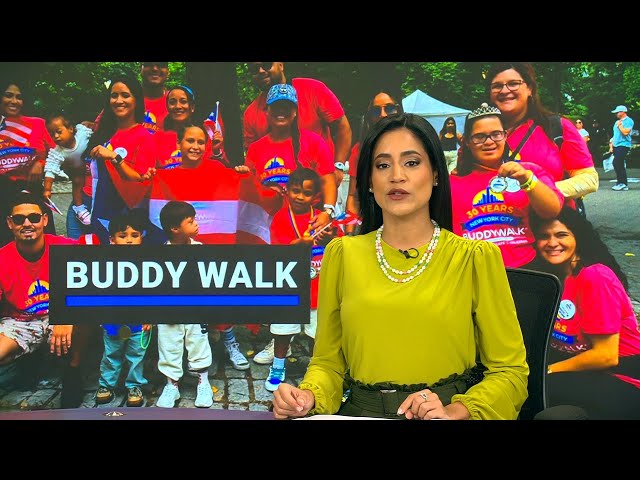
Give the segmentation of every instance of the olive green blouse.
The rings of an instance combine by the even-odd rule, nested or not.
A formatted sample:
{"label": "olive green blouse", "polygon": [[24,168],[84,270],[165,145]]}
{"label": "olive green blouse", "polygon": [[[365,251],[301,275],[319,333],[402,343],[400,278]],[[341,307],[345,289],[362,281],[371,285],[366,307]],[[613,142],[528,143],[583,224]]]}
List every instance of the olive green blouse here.
{"label": "olive green blouse", "polygon": [[[353,378],[367,384],[386,382],[400,384],[433,383],[454,373],[461,373],[475,365],[477,354],[487,369],[484,379],[465,393],[453,396],[452,402],[460,401],[468,408],[472,419],[515,419],[527,396],[528,368],[523,340],[503,261],[498,247],[486,241],[466,240],[442,228],[438,245],[425,271],[411,282],[398,284],[388,279],[379,266],[375,251],[375,232],[357,236],[336,238],[329,243],[324,254],[318,301],[318,324],[313,357],[299,388],[311,390],[315,395],[315,407],[310,414],[332,414],[338,411],[343,393],[343,377],[348,368]],[[418,258],[408,258],[382,241],[384,255],[391,267],[406,271],[418,262],[428,245],[420,246]]]}

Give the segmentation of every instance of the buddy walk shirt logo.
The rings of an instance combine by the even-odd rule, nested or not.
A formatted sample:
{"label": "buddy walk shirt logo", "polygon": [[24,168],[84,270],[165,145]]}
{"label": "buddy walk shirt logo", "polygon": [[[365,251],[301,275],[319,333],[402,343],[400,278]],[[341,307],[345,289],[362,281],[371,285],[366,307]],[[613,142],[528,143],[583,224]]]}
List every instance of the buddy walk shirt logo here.
{"label": "buddy walk shirt logo", "polygon": [[49,283],[46,281],[37,279],[28,287],[28,297],[25,303],[24,313],[31,315],[46,314],[49,308]]}
{"label": "buddy walk shirt logo", "polygon": [[283,159],[277,156],[269,159],[265,164],[264,171],[260,176],[260,180],[262,184],[274,183],[285,184],[288,182],[289,174],[291,173],[291,169],[285,167],[285,163]]}

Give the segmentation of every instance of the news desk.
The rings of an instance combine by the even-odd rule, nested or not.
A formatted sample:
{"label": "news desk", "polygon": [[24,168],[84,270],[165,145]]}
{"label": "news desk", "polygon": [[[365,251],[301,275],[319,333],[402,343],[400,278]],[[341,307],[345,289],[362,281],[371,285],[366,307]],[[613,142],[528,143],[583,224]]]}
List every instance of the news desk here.
{"label": "news desk", "polygon": [[0,421],[5,420],[109,420],[113,421],[134,420],[274,420],[273,413],[264,411],[223,410],[194,408],[172,408],[136,407],[123,407],[121,408],[87,408],[0,412]]}

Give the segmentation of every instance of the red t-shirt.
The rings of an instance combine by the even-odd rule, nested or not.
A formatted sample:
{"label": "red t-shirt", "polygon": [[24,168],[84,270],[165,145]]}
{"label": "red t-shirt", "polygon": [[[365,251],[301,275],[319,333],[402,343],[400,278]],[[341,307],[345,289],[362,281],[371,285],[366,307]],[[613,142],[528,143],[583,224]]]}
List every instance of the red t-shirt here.
{"label": "red t-shirt", "polygon": [[[298,95],[298,120],[299,128],[309,130],[323,137],[329,145],[332,159],[333,159],[334,146],[330,131],[329,124],[341,118],[345,113],[337,97],[323,82],[308,78],[296,78],[291,81]],[[248,149],[250,145],[268,133],[269,129],[266,108],[266,100],[267,92],[263,92],[248,106],[244,113],[243,124],[244,146]]]}
{"label": "red t-shirt", "polygon": [[[275,214],[270,226],[271,238],[271,244],[287,245],[304,234],[308,227],[311,216],[311,210],[307,213],[297,215],[293,215],[297,232],[291,217],[288,202],[286,202],[285,206]],[[312,247],[311,270],[311,309],[317,309],[318,296],[319,276],[325,247],[315,245]],[[344,236],[342,229],[337,228],[337,236]],[[313,216],[319,214],[320,210],[313,210]]]}
{"label": "red t-shirt", "polygon": [[[465,238],[491,241],[500,248],[504,262],[506,267],[520,267],[532,261],[536,257],[535,239],[529,225],[530,205],[528,194],[523,191],[495,193],[490,191],[489,181],[497,175],[495,171],[477,170],[465,176],[450,175],[453,219],[453,232]],[[562,205],[565,197],[556,187],[549,173],[539,166],[528,162],[520,162],[523,167],[534,172],[538,180],[552,189]]]}
{"label": "red t-shirt", "polygon": [[5,117],[2,123],[2,130],[0,130],[0,175],[6,175],[11,180],[27,180],[30,171],[36,159],[45,160],[49,148],[55,148],[55,144],[47,131],[44,119],[36,117],[17,116],[19,117]]}
{"label": "red t-shirt", "polygon": [[[247,152],[245,163],[256,175],[262,184],[273,182],[285,187],[290,173],[298,167],[294,158],[293,143],[291,138],[278,142],[272,141],[270,133],[252,144]],[[326,142],[318,135],[310,131],[300,130],[300,147],[298,157],[300,164],[315,171],[321,176],[333,173],[335,169],[333,158]]]}
{"label": "red t-shirt", "polygon": [[144,97],[145,111],[145,117],[143,125],[150,133],[154,133],[159,130],[163,130],[164,120],[168,113],[166,106],[167,91],[166,90],[162,96],[163,97],[152,99]]}
{"label": "red t-shirt", "polygon": [[[118,130],[105,145],[110,150],[124,149],[124,161],[132,168],[142,175],[150,168],[156,166],[157,158],[156,142],[153,137],[141,123],[128,129]],[[138,207],[150,191],[150,182],[141,183],[128,181],[121,178],[115,167],[110,161],[106,161],[104,164],[118,193],[125,202],[129,208]],[[96,173],[94,180],[100,181]]]}
{"label": "red t-shirt", "polygon": [[77,241],[66,237],[44,234],[45,248],[43,255],[36,262],[30,262],[24,259],[17,250],[17,246],[15,240],[0,249],[0,264],[3,272],[0,276],[0,297],[4,301],[0,302],[2,316],[24,321],[37,320],[49,314],[49,292],[50,288],[49,261],[49,245],[69,245],[79,243]]}
{"label": "red t-shirt", "polygon": [[[552,349],[575,355],[592,348],[586,335],[604,335],[619,334],[619,356],[640,355],[640,333],[631,301],[619,279],[610,268],[602,264],[594,264],[582,269],[577,276],[570,276],[565,279],[562,297],[550,343]],[[632,378],[616,374],[619,379],[631,383],[640,389],[640,378]]]}

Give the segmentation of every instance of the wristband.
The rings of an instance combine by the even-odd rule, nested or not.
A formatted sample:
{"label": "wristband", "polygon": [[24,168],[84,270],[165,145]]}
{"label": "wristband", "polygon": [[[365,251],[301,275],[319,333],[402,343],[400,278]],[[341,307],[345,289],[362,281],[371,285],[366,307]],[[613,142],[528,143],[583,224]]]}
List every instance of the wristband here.
{"label": "wristband", "polygon": [[335,218],[335,206],[330,204],[324,204],[324,211],[329,214],[329,215],[331,219]]}
{"label": "wristband", "polygon": [[537,177],[532,173],[531,177],[525,184],[521,185],[521,189],[526,192],[529,192],[533,190],[536,185],[537,185],[538,181]]}

